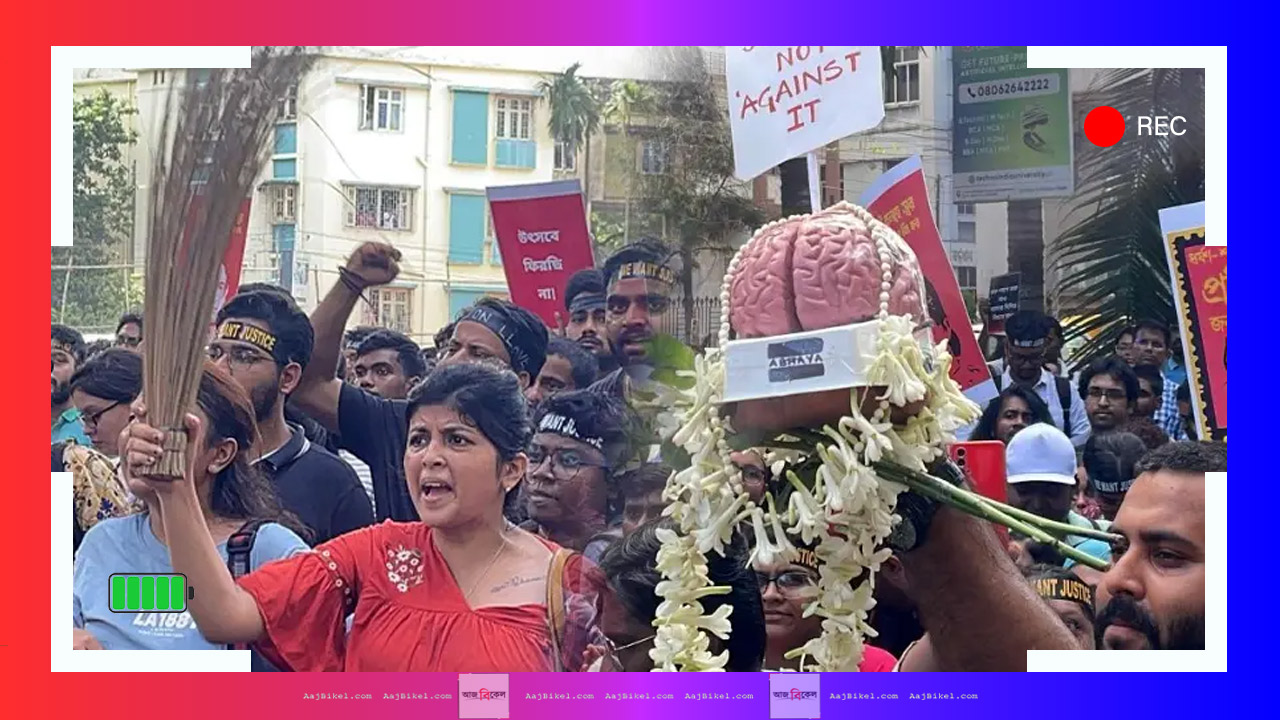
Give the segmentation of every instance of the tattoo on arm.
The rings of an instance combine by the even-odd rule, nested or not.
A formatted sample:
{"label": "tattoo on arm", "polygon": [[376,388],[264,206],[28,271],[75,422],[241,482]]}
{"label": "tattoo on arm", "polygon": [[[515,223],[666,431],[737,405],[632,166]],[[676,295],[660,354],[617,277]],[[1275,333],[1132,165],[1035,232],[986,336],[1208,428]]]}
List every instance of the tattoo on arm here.
{"label": "tattoo on arm", "polygon": [[497,593],[527,584],[537,582],[542,578],[530,577],[516,575],[500,584],[492,587],[491,590],[492,593]]}

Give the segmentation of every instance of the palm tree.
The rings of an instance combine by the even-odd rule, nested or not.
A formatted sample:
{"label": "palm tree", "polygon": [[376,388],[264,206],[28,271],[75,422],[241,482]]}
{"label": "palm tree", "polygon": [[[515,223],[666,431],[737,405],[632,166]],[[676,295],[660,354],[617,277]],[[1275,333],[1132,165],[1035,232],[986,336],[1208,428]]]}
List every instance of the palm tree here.
{"label": "palm tree", "polygon": [[[605,105],[604,116],[607,121],[620,125],[624,142],[629,142],[631,125],[634,118],[651,112],[654,101],[654,96],[647,86],[632,80],[617,80],[611,84],[609,98]],[[626,197],[624,204],[623,238],[625,243],[629,238],[630,220],[629,214],[631,203],[633,168],[624,174],[626,185]]]}
{"label": "palm tree", "polygon": [[1085,316],[1084,322],[1067,330],[1067,338],[1090,336],[1080,356],[1085,358],[1110,351],[1123,327],[1136,319],[1156,319],[1174,327],[1176,321],[1158,216],[1160,209],[1204,200],[1204,71],[1199,69],[1125,69],[1105,71],[1093,88],[1080,96],[1082,109],[1109,104],[1127,118],[1146,115],[1183,116],[1186,120],[1185,135],[1160,137],[1129,135],[1112,147],[1100,148],[1086,142],[1078,143],[1076,157],[1079,182],[1072,210],[1075,223],[1050,246],[1050,263],[1061,275],[1059,286],[1071,291],[1061,297],[1062,314]]}
{"label": "palm tree", "polygon": [[590,138],[599,128],[601,113],[601,105],[588,82],[576,74],[582,63],[574,63],[562,73],[546,78],[539,83],[539,89],[548,100],[550,111],[548,127],[554,140],[563,144],[568,152],[575,157],[579,148],[584,148],[584,192],[589,208],[590,198]]}

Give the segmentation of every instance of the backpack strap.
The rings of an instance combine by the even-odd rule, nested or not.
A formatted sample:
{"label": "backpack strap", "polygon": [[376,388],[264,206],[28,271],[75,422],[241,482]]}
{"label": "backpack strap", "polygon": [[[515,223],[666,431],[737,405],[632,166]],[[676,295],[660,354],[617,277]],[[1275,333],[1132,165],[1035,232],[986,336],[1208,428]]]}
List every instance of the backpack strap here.
{"label": "backpack strap", "polygon": [[1071,437],[1071,394],[1070,379],[1055,376],[1056,387],[1060,402],[1063,416],[1062,427],[1064,433]]}
{"label": "backpack strap", "polygon": [[560,548],[553,554],[546,580],[546,600],[553,658],[553,667],[556,672],[564,672],[562,656],[565,630],[565,616],[563,578],[566,562],[573,553],[569,549]]}
{"label": "backpack strap", "polygon": [[[227,543],[227,565],[233,579],[238,579],[248,574],[251,569],[251,552],[256,539],[256,534],[259,529],[266,521],[262,520],[250,520],[228,538]],[[227,645],[227,649],[246,649],[245,646]]]}
{"label": "backpack strap", "polygon": [[1002,385],[1003,381],[1003,373],[998,371],[994,365],[988,363],[987,367],[998,393],[1003,391]]}

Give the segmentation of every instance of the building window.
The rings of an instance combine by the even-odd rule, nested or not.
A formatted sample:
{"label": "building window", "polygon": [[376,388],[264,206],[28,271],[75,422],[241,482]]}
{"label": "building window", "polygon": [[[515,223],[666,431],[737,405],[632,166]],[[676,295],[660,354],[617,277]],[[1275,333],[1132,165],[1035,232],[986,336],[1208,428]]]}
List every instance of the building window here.
{"label": "building window", "polygon": [[531,140],[532,119],[531,114],[531,100],[527,98],[505,97],[497,97],[496,102],[496,127],[495,136],[499,139],[524,140]]}
{"label": "building window", "polygon": [[152,84],[157,86],[165,84],[166,80],[166,74],[165,70],[154,70],[152,73]]}
{"label": "building window", "polygon": [[893,68],[893,82],[886,83],[885,90],[885,99],[886,105],[901,105],[920,102],[919,60],[920,52],[920,47],[896,47]]}
{"label": "building window", "polygon": [[958,235],[957,242],[962,243],[971,244],[976,243],[976,222],[971,222],[962,221],[958,223]]}
{"label": "building window", "polygon": [[360,129],[398,132],[402,130],[404,95],[403,90],[382,87],[368,86],[361,86],[361,111]]}
{"label": "building window", "polygon": [[296,120],[297,116],[297,85],[291,85],[283,96],[279,98],[277,102],[278,108],[278,121],[289,121]]}
{"label": "building window", "polygon": [[348,203],[346,217],[346,226],[351,227],[406,231],[411,230],[411,222],[413,190],[409,189],[362,186],[347,186]]}
{"label": "building window", "polygon": [[366,311],[367,321],[378,326],[400,332],[408,335],[412,334],[412,288],[403,288],[384,287],[369,290],[370,302],[376,310],[376,317],[368,317],[370,312]]}
{"label": "building window", "polygon": [[639,169],[642,174],[652,175],[665,174],[669,168],[668,148],[663,142],[656,140],[642,140],[640,150],[640,165]]}
{"label": "building window", "polygon": [[576,170],[576,151],[567,143],[556,141],[554,151],[554,166],[555,170],[572,171]]}
{"label": "building window", "polygon": [[958,215],[975,215],[976,211],[976,207],[974,203],[956,203],[956,208]]}
{"label": "building window", "polygon": [[977,283],[977,268],[972,266],[959,266],[955,268],[959,286],[963,289],[976,289]]}
{"label": "building window", "polygon": [[272,223],[294,222],[296,218],[296,200],[297,186],[292,184],[273,184],[268,186],[268,194],[270,205],[272,209]]}

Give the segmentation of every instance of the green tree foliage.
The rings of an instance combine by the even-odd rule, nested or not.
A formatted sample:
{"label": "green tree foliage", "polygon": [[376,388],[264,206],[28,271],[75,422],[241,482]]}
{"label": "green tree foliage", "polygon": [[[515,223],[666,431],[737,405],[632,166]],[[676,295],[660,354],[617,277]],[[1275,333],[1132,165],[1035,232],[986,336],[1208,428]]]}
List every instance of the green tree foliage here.
{"label": "green tree foliage", "polygon": [[1088,143],[1077,143],[1077,189],[1070,228],[1051,246],[1050,261],[1061,273],[1061,315],[1082,317],[1066,329],[1067,340],[1087,338],[1077,357],[1085,359],[1110,351],[1123,327],[1140,319],[1154,319],[1177,327],[1158,215],[1160,209],[1204,200],[1204,71],[1197,69],[1126,69],[1106,71],[1079,107],[1111,106],[1128,119],[1142,115],[1185,116],[1186,122],[1184,136],[1138,136],[1131,131],[1120,143],[1103,149]]}
{"label": "green tree foliage", "polygon": [[668,238],[680,258],[679,275],[685,307],[685,337],[692,335],[693,274],[703,254],[728,255],[736,250],[739,234],[755,229],[766,221],[763,211],[739,191],[740,186],[733,176],[733,155],[725,98],[706,70],[705,61],[697,48],[673,48],[670,57],[673,81],[655,85],[652,105],[658,124],[653,137],[664,146],[668,160],[665,172],[643,176],[640,202],[645,211],[665,216]]}
{"label": "green tree foliage", "polygon": [[96,95],[76,99],[73,113],[73,247],[53,247],[51,261],[52,321],[90,330],[113,329],[118,316],[130,306],[141,305],[141,294],[125,269],[66,269],[69,264],[73,267],[116,265],[124,262],[124,249],[132,236],[134,203],[134,175],[126,154],[136,137],[127,120],[135,111],[130,104],[104,91]]}

